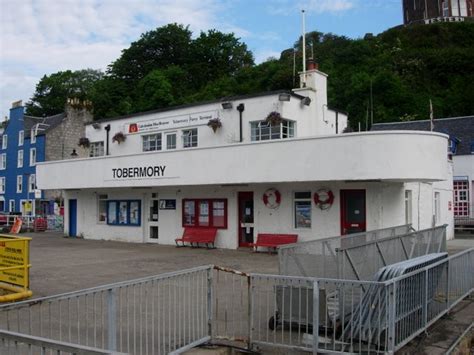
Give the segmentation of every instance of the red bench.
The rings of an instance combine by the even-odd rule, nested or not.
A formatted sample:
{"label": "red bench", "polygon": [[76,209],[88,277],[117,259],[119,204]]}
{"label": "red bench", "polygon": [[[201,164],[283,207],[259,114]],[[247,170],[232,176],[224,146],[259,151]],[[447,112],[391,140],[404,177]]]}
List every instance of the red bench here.
{"label": "red bench", "polygon": [[[200,243],[206,244],[206,246],[209,249],[211,244],[213,249],[215,247],[214,245],[217,232],[217,228],[205,228],[185,227],[183,234],[181,238],[176,238],[175,240],[177,247],[184,247],[185,243],[189,243],[193,247],[194,242],[198,248]],[[180,241],[183,245],[178,245]]]}
{"label": "red bench", "polygon": [[297,242],[298,235],[294,234],[267,234],[259,233],[257,236],[257,241],[250,246],[253,246],[255,251],[257,251],[258,247],[264,247],[276,249],[279,245],[290,244]]}

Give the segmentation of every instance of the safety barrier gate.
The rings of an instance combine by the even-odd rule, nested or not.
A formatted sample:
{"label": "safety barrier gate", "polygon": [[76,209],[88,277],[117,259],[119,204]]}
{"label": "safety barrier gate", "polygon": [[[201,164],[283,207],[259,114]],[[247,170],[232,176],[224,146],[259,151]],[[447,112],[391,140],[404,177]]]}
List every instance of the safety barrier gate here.
{"label": "safety barrier gate", "polygon": [[0,235],[0,289],[2,293],[0,296],[0,302],[8,302],[30,297],[33,293],[29,289],[29,270],[31,266],[29,263],[29,243],[32,238]]}

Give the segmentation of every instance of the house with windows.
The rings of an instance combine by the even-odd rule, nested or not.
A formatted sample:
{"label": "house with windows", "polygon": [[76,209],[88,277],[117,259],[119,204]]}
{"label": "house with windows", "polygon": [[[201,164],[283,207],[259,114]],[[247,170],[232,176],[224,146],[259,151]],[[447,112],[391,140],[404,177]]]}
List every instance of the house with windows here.
{"label": "house with windows", "polygon": [[[467,116],[463,117],[443,118],[433,120],[433,131],[443,133],[449,135],[448,146],[448,152],[453,164],[453,206],[454,218],[474,218],[474,116]],[[383,123],[374,124],[371,129],[373,131],[396,130],[406,130],[427,131],[431,130],[431,120],[420,120],[418,121]]]}
{"label": "house with windows", "polygon": [[77,144],[80,137],[84,135],[84,124],[93,118],[87,109],[79,107],[80,102],[76,100],[69,100],[64,113],[48,117],[33,117],[24,114],[24,108],[21,101],[13,102],[9,118],[3,125],[3,130],[0,135],[0,211],[12,213],[20,213],[24,215],[45,215],[57,213],[60,202],[61,192],[52,190],[47,192],[37,189],[36,182],[36,163],[48,160],[66,159],[74,152],[74,156],[85,156],[86,152],[80,150]]}
{"label": "house with windows", "polygon": [[447,207],[452,198],[451,190],[434,189],[435,184],[452,186],[452,174],[446,153],[449,136],[443,133],[396,131],[344,133],[349,118],[346,113],[328,108],[327,98],[327,75],[311,65],[308,70],[300,74],[300,87],[290,91],[280,91],[234,97],[100,120],[86,125],[85,135],[89,144],[89,157],[38,163],[37,168],[37,184],[42,190],[62,189],[65,197],[65,233],[86,238],[167,244],[173,244],[186,227],[217,229],[216,247],[233,249],[251,245],[259,233],[295,233],[301,241],[411,223],[416,230],[446,223],[452,225],[452,214]]}

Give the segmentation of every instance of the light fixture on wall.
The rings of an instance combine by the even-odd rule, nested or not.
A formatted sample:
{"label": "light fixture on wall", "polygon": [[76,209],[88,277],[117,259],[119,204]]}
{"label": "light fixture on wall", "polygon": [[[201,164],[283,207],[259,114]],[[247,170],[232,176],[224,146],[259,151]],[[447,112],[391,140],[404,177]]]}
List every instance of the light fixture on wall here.
{"label": "light fixture on wall", "polygon": [[308,97],[304,97],[301,101],[301,105],[309,106],[311,102],[311,99]]}
{"label": "light fixture on wall", "polygon": [[281,101],[290,101],[291,95],[288,93],[280,93],[278,98],[280,102]]}
{"label": "light fixture on wall", "polygon": [[75,148],[74,150],[73,148],[71,155],[72,158],[76,158],[78,155]]}
{"label": "light fixture on wall", "polygon": [[232,109],[233,105],[232,102],[224,102],[221,104],[223,109]]}

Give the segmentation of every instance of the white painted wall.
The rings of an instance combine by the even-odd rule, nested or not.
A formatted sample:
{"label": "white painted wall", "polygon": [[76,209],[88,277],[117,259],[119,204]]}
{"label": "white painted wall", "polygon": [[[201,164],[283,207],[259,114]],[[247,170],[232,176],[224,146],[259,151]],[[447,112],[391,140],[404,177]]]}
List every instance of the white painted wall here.
{"label": "white painted wall", "polygon": [[[429,132],[383,131],[328,136],[324,137],[229,145],[217,148],[194,148],[183,151],[152,152],[122,156],[79,159],[39,163],[37,167],[37,183],[39,189],[66,189],[116,187],[140,187],[201,185],[311,181],[346,181],[369,180],[394,181],[441,181],[447,178],[447,160],[438,158],[444,156],[447,148],[447,135]],[[135,179],[114,178],[113,169],[122,168],[145,167],[148,166],[160,166],[167,167],[163,176]]]}
{"label": "white painted wall", "polygon": [[[369,230],[405,224],[405,214],[404,194],[407,187],[413,190],[414,227],[419,220],[420,229],[431,227],[432,213],[417,213],[424,210],[431,204],[434,191],[433,184],[374,183],[350,183],[323,183],[266,184],[232,187],[194,187],[139,189],[108,189],[67,192],[66,198],[78,198],[78,234],[89,239],[99,239],[132,242],[150,242],[146,237],[148,225],[147,220],[148,202],[152,193],[157,193],[159,199],[176,199],[177,205],[176,210],[159,210],[159,244],[175,244],[174,239],[182,234],[182,198],[226,198],[228,207],[228,228],[218,230],[216,247],[234,249],[238,247],[238,191],[253,191],[255,210],[255,233],[297,233],[300,241],[340,235],[340,189],[365,189],[367,205],[367,229]],[[97,194],[108,194],[108,199],[140,199],[142,203],[142,223],[141,227],[113,226],[97,222],[98,207],[97,202]],[[311,191],[312,197],[319,188],[330,188],[335,196],[334,204],[329,210],[320,210],[312,201],[312,229],[294,229],[293,195],[297,191]],[[271,187],[278,189],[283,197],[278,209],[270,209],[265,206],[262,199],[264,191]],[[65,230],[69,229],[68,211],[66,210]],[[420,205],[416,199],[420,190]]]}

